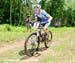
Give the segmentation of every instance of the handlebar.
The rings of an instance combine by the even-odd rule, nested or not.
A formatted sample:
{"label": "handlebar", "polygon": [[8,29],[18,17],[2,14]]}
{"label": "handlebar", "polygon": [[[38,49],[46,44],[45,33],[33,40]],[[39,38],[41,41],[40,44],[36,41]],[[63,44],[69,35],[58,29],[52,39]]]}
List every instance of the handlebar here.
{"label": "handlebar", "polygon": [[30,24],[36,28],[38,29],[42,29],[44,27],[41,25],[48,23],[47,21],[43,22],[37,22],[39,21],[35,22],[32,22],[31,20]]}

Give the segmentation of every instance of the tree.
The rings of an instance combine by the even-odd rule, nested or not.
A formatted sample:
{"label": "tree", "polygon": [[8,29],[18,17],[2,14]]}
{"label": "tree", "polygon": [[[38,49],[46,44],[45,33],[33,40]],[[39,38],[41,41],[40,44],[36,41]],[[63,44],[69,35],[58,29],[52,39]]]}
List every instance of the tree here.
{"label": "tree", "polygon": [[10,23],[12,26],[12,1],[10,0]]}
{"label": "tree", "polygon": [[[24,25],[25,23],[25,18],[27,14],[30,14],[33,18],[34,11],[33,13],[32,6],[33,3],[36,4],[36,0],[0,0],[0,24],[5,23],[13,25]],[[70,0],[72,1],[68,0],[41,0],[40,4],[42,7],[42,9],[45,9],[52,17],[53,15],[53,19],[52,24],[56,23],[55,22],[60,20],[60,22],[66,26],[75,26],[75,7],[74,3],[75,5],[75,0]]]}

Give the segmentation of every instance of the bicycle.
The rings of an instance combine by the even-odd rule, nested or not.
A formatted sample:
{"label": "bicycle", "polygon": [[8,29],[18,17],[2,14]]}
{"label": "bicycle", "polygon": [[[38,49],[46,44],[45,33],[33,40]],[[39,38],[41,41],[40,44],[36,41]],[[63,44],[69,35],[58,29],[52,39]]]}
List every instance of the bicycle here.
{"label": "bicycle", "polygon": [[[46,34],[43,30],[43,26],[40,23],[38,28],[38,31],[37,32],[34,32],[32,33],[27,37],[27,39],[25,40],[25,43],[24,43],[24,50],[26,55],[28,55],[28,56],[33,56],[35,52],[39,50],[40,42],[44,43],[45,47],[48,48],[49,46],[48,46],[51,43],[51,40],[52,40],[52,32],[51,31],[49,31],[49,35]],[[42,31],[43,31],[43,32]]]}

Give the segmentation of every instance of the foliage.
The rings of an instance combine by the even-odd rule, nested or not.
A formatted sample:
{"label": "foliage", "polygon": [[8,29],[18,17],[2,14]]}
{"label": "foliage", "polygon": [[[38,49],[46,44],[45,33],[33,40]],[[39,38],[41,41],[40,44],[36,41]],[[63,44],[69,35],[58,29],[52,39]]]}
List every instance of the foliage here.
{"label": "foliage", "polygon": [[[31,4],[30,0],[0,0],[0,24],[5,23],[7,23],[13,25],[25,25],[25,19],[27,14],[30,14],[33,19],[34,17],[34,11],[32,9],[32,2]],[[52,23],[53,25],[58,21],[60,21],[61,22],[63,26],[75,26],[75,7],[74,3],[75,5],[75,0],[70,0],[72,1],[68,0],[42,0],[40,3],[40,4],[44,10],[45,9],[52,17],[53,15],[53,19]],[[33,2],[35,2],[34,0]]]}

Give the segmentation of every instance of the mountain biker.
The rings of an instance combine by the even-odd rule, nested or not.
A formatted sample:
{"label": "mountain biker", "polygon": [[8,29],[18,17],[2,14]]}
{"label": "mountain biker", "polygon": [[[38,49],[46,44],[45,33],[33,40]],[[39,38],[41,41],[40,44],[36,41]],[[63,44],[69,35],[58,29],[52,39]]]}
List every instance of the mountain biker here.
{"label": "mountain biker", "polygon": [[45,10],[41,9],[41,6],[39,5],[35,5],[34,7],[35,17],[35,21],[37,21],[38,16],[41,20],[40,23],[41,21],[41,25],[43,25],[43,28],[47,35],[49,33],[48,30],[48,26],[51,24],[52,16],[49,15]]}
{"label": "mountain biker", "polygon": [[27,28],[27,32],[29,29],[31,33],[31,24],[32,24],[30,15],[27,15],[26,19],[25,19]]}
{"label": "mountain biker", "polygon": [[27,15],[26,20],[25,19],[26,23],[30,23],[31,21],[30,15]]}

